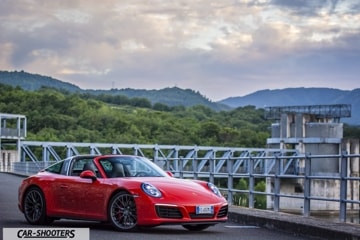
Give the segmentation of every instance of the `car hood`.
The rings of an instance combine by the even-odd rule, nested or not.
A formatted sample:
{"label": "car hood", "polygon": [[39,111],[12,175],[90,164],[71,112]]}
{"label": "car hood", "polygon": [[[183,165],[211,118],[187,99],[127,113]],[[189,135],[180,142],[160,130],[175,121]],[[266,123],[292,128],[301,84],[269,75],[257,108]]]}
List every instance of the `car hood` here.
{"label": "car hood", "polygon": [[206,183],[203,185],[198,182],[190,180],[173,178],[143,178],[142,182],[150,183],[159,189],[166,200],[172,200],[175,202],[179,201],[183,203],[193,203],[191,204],[197,203],[201,204],[208,203],[208,204],[213,203],[219,203],[220,198],[216,195],[207,187]]}

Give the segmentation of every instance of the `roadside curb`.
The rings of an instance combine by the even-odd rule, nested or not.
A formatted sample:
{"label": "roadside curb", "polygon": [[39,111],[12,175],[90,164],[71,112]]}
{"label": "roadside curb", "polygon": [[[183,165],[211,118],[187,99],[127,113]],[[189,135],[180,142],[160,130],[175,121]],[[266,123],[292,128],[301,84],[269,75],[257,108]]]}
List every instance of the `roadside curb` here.
{"label": "roadside curb", "polygon": [[360,240],[360,225],[358,224],[329,221],[312,217],[306,217],[292,214],[263,210],[252,209],[240,207],[230,206],[229,211],[229,221],[242,224],[258,226],[269,229],[283,231],[298,235],[305,236],[317,237],[325,239]]}

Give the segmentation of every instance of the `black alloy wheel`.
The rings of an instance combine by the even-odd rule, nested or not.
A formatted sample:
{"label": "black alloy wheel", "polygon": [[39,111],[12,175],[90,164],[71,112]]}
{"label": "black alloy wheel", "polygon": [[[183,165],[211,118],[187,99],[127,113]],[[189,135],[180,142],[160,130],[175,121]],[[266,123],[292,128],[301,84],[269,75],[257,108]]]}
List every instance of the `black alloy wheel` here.
{"label": "black alloy wheel", "polygon": [[44,196],[42,192],[39,188],[35,187],[31,187],[26,193],[24,197],[24,203],[23,201],[24,211],[24,215],[26,219],[30,224],[39,225],[44,224],[48,224],[52,222],[52,218],[47,218],[46,213],[46,205]]}
{"label": "black alloy wheel", "polygon": [[124,191],[122,191],[113,196],[110,201],[108,209],[109,217],[110,221],[114,227],[118,230],[123,231],[127,231],[135,229],[137,226],[137,218],[136,205],[134,197],[130,194]]}

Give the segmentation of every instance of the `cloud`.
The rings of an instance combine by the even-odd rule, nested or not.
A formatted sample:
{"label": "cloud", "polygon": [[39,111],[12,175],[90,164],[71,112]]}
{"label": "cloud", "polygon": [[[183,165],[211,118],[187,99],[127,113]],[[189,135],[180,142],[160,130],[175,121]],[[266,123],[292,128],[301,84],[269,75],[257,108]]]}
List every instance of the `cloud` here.
{"label": "cloud", "polygon": [[161,0],[146,1],[142,0],[109,0],[101,2],[94,0],[51,1],[41,0],[29,0],[19,1],[3,0],[0,12],[0,49],[2,53],[0,57],[0,70],[23,70],[53,77],[76,84],[83,88],[134,88],[157,89],[176,85],[183,88],[191,88],[214,100],[246,94],[256,90],[291,87],[313,87],[355,88],[359,70],[360,3],[356,0],[322,0],[316,1],[294,0],[177,0],[173,1]]}

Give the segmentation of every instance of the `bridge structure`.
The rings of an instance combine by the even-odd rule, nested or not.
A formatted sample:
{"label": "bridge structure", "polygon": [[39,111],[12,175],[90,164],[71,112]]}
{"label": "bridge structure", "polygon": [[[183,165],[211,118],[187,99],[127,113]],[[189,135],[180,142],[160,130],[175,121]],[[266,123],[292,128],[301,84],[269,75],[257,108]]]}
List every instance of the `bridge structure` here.
{"label": "bridge structure", "polygon": [[[30,175],[53,163],[74,155],[89,154],[129,154],[147,157],[166,170],[172,172],[175,177],[205,180],[215,183],[223,192],[230,204],[236,204],[246,195],[248,199],[248,208],[254,208],[257,196],[266,196],[268,204],[265,208],[279,211],[290,202],[295,202],[303,215],[309,216],[312,210],[310,205],[321,206],[327,206],[331,203],[335,203],[341,221],[346,221],[348,209],[358,211],[360,204],[358,189],[360,179],[358,173],[359,160],[358,147],[350,155],[349,151],[342,151],[342,124],[325,124],[313,122],[313,117],[327,121],[331,118],[336,119],[349,113],[341,113],[341,108],[335,108],[336,114],[317,115],[313,112],[307,112],[302,108],[295,113],[293,108],[285,108],[269,109],[269,118],[280,119],[279,123],[272,126],[272,136],[268,141],[268,148],[248,148],[197,146],[183,146],[147,144],[90,143],[25,141],[26,131],[26,117],[21,115],[4,115],[0,118],[1,126],[0,171],[10,171]],[[329,185],[336,187],[336,194],[328,195],[322,195],[316,190],[311,190],[316,185],[322,186],[324,182]],[[331,174],[323,174],[318,166],[323,166],[326,161],[331,161]],[[319,146],[326,146],[325,150],[332,150],[328,153],[319,154],[303,151],[319,149]],[[266,191],[255,190],[256,184],[260,181],[266,181]],[[244,178],[247,183],[247,189],[239,189],[238,184]],[[313,136],[319,133],[324,137],[320,137],[320,142]],[[275,113],[280,111],[281,115],[271,114],[272,109]],[[323,112],[327,107],[317,109]],[[340,130],[334,132],[334,127]],[[298,144],[295,140],[300,140]],[[6,132],[7,136],[2,135]]]}
{"label": "bridge structure", "polygon": [[[23,141],[21,145],[21,161],[13,164],[11,171],[30,175],[51,164],[69,156],[84,154],[132,154],[147,157],[165,170],[171,172],[176,177],[184,179],[198,179],[213,182],[218,186],[231,205],[237,205],[243,196],[248,196],[248,208],[254,208],[257,196],[265,196],[272,199],[271,209],[277,212],[284,211],[284,202],[302,202],[298,213],[309,217],[314,210],[310,205],[315,205],[332,203],[338,205],[339,221],[346,222],[348,212],[358,211],[360,204],[359,196],[355,194],[351,186],[360,181],[359,176],[354,176],[349,173],[349,164],[354,161],[359,161],[360,155],[343,152],[341,154],[321,155],[301,154],[295,150],[259,148],[234,148],[199,146],[146,145],[130,144],[77,143],[59,142],[43,142]],[[321,161],[330,158],[340,159],[340,172],[335,175],[319,175],[311,171],[312,163]],[[313,191],[311,186],[313,181],[323,181],[330,182],[339,188],[335,190],[340,194],[331,196],[325,196]],[[302,181],[301,190],[293,192],[282,190],[281,185],[289,180],[295,182]],[[264,191],[256,190],[256,183],[260,181],[271,182],[272,189]],[[246,189],[238,189],[239,181],[246,179],[248,185]],[[300,165],[301,161],[305,163]]]}
{"label": "bridge structure", "polygon": [[[221,147],[199,146],[158,145],[134,144],[81,143],[67,142],[53,142],[23,141],[20,146],[21,150],[20,162],[31,162],[39,168],[48,162],[52,163],[74,155],[89,154],[127,154],[143,156],[149,158],[159,165],[167,169],[176,173],[188,169],[199,173],[211,169],[214,174],[220,174],[224,172],[230,171],[234,173],[239,172],[247,172],[250,163],[246,160],[250,158],[254,159],[254,171],[263,174],[268,174],[274,171],[275,161],[275,157],[286,156],[290,156],[281,164],[280,169],[281,173],[290,175],[294,174],[297,175],[300,171],[297,161],[298,160],[290,157],[298,155],[296,150],[287,150],[260,148],[235,148]],[[227,162],[230,158],[233,162],[230,169]],[[268,161],[264,161],[267,157]]]}

